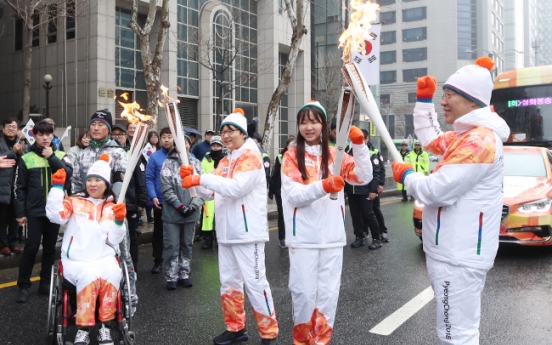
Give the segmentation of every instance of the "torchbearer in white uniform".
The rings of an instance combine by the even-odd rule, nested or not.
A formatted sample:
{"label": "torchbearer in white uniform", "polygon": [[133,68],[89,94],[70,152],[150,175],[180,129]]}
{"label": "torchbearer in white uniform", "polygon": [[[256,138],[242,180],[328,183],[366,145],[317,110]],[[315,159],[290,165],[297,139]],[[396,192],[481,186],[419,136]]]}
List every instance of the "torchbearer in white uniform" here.
{"label": "torchbearer in white uniform", "polygon": [[425,252],[429,277],[435,294],[436,304],[437,335],[441,344],[479,344],[479,329],[482,293],[487,273],[492,266],[497,252],[503,200],[503,142],[508,138],[510,131],[504,120],[489,108],[493,84],[490,71],[495,64],[489,57],[476,59],[475,64],[462,67],[445,82],[442,102],[446,124],[453,125],[454,131],[441,132],[432,100],[437,84],[433,77],[427,76],[418,79],[417,102],[414,111],[415,133],[426,150],[443,157],[430,176],[415,172],[409,163],[392,163],[395,181],[405,184],[407,192],[424,205],[423,220],[423,247]]}

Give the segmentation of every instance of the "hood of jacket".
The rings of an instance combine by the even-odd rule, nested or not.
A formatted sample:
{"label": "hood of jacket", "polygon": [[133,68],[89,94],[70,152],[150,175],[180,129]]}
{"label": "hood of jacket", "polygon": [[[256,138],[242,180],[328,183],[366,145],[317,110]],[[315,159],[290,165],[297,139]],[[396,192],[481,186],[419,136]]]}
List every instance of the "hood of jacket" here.
{"label": "hood of jacket", "polygon": [[473,111],[457,119],[453,124],[454,129],[459,133],[462,133],[479,126],[491,129],[496,133],[503,142],[507,140],[510,134],[510,129],[503,118],[494,112],[491,111],[490,107],[485,107]]}

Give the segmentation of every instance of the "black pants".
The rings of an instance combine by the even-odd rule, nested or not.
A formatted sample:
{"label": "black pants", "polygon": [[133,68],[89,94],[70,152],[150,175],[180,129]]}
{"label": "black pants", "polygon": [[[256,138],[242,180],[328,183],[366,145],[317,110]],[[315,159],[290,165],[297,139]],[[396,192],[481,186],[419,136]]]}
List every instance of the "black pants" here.
{"label": "black pants", "polygon": [[162,213],[162,209],[158,209],[154,207],[153,211],[154,217],[154,227],[152,241],[154,264],[163,264],[163,230]]}
{"label": "black pants", "polygon": [[402,196],[402,200],[404,201],[408,200],[407,195],[407,193],[405,189],[404,188],[401,192]]}
{"label": "black pants", "polygon": [[31,287],[31,282],[30,280],[36,256],[42,241],[42,254],[40,278],[40,284],[50,285],[51,268],[55,260],[55,248],[60,225],[49,222],[49,218],[45,217],[27,217],[27,236],[25,241],[25,245],[20,262],[19,271],[18,283],[19,288],[23,288],[27,289]]}
{"label": "black pants", "polygon": [[275,194],[277,207],[278,215],[278,234],[279,240],[285,240],[285,224],[283,215],[283,211],[282,200],[281,195],[277,194]]}
{"label": "black pants", "polygon": [[348,194],[349,203],[349,207],[353,224],[355,237],[363,237],[365,232],[367,232],[369,226],[373,240],[374,239],[380,239],[380,228],[374,213],[373,210],[373,201],[369,199],[367,195]]}
{"label": "black pants", "polygon": [[387,233],[387,228],[385,225],[384,217],[381,210],[380,205],[380,196],[378,196],[372,201],[373,203],[373,211],[375,215],[380,228],[381,233]]}
{"label": "black pants", "polygon": [[0,204],[0,249],[7,246],[12,248],[17,246],[18,227],[18,222],[16,221],[14,207],[13,208],[14,203],[13,200],[11,204]]}
{"label": "black pants", "polygon": [[138,224],[139,216],[137,211],[127,211],[127,217],[126,215],[128,225],[128,229],[130,244],[129,250],[132,260],[135,272],[137,272],[138,254],[138,246],[136,236],[137,236],[136,231]]}

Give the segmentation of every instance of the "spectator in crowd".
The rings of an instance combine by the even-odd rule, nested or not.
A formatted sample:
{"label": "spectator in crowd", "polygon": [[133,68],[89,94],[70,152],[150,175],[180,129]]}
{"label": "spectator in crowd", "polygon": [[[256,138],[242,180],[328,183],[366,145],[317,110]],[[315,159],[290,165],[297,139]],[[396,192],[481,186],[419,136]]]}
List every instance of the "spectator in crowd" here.
{"label": "spectator in crowd", "polygon": [[[351,245],[352,248],[358,248],[364,245],[364,239],[369,227],[372,237],[372,242],[369,246],[369,249],[378,249],[382,247],[381,240],[381,233],[380,228],[373,210],[373,201],[377,198],[380,169],[379,162],[379,152],[374,151],[369,149],[370,160],[372,165],[373,179],[367,184],[361,185],[345,184],[345,189],[349,202],[349,208],[352,220],[354,232],[356,239]],[[364,143],[369,142],[367,130],[362,130],[364,137]],[[353,149],[349,148],[347,151],[350,155],[354,155]]]}
{"label": "spectator in crowd", "polygon": [[[408,158],[408,163],[412,164],[416,172],[421,172],[426,175],[429,175],[430,163],[429,156],[427,152],[422,149],[421,145],[419,140],[415,140],[414,149],[410,151]],[[412,201],[415,199],[411,195],[410,200]]]}
{"label": "spectator in crowd", "polygon": [[[136,237],[138,230],[139,211],[143,210],[146,204],[148,198],[145,177],[146,166],[147,162],[141,154],[137,164],[133,172],[125,197],[126,211],[127,209],[126,217],[128,225],[129,241],[129,249],[135,271],[137,271],[138,255],[138,245]],[[117,140],[121,143],[127,143],[126,128],[119,124],[114,124],[111,134],[112,138]],[[125,145],[124,149],[129,153],[130,147]]]}
{"label": "spectator in crowd", "polygon": [[[408,148],[408,143],[404,140],[401,144],[401,148],[399,152],[404,162],[407,163],[409,162],[409,157],[410,151]],[[404,202],[408,201],[406,187],[402,184],[397,182],[397,190],[401,190],[402,200],[400,200]]]}
{"label": "spectator in crowd", "polygon": [[424,205],[423,220],[423,245],[428,273],[436,302],[436,329],[440,344],[479,344],[480,335],[481,297],[485,285],[487,273],[493,266],[499,245],[499,236],[503,202],[503,182],[504,176],[503,143],[509,138],[510,130],[504,119],[493,112],[490,103],[493,86],[491,71],[495,62],[490,57],[481,57],[472,65],[466,65],[450,76],[444,84],[441,105],[444,111],[445,122],[455,130],[442,133],[432,99],[437,87],[436,79],[428,75],[417,79],[417,100],[414,110],[414,125],[416,135],[425,149],[443,158],[429,177],[423,172],[416,172],[411,164],[394,162],[392,166],[394,179],[404,184],[411,195]]}
{"label": "spectator in crowd", "polygon": [[30,145],[31,146],[27,139],[27,138],[23,133],[22,131],[26,124],[19,123],[19,129],[17,133],[17,137],[19,141],[19,143],[23,146],[23,150],[22,154],[28,153],[30,149]]}
{"label": "spectator in crowd", "polygon": [[46,203],[48,191],[52,185],[51,175],[59,169],[65,170],[66,176],[70,177],[73,171],[69,158],[64,152],[57,150],[52,141],[54,130],[53,125],[46,121],[40,121],[33,128],[35,142],[31,147],[31,151],[19,159],[15,176],[15,215],[18,223],[22,226],[28,223],[27,235],[23,252],[20,263],[18,281],[19,292],[16,301],[18,303],[26,303],[29,297],[31,284],[30,280],[36,255],[42,242],[42,254],[39,293],[49,295],[51,268],[55,260],[55,246],[59,230],[59,225],[50,222],[46,215]]}
{"label": "spectator in crowd", "polygon": [[[151,154],[155,153],[155,152],[161,148],[161,142],[160,142],[158,133],[154,131],[150,131],[147,138],[148,142],[152,147]],[[146,206],[146,212],[147,222],[153,224],[154,222],[153,213],[153,204],[150,198],[148,196],[148,200]]]}
{"label": "spectator in crowd", "polygon": [[[116,298],[122,277],[122,272],[119,266],[114,249],[123,239],[126,233],[124,220],[126,213],[125,203],[115,204],[115,196],[112,191],[110,181],[111,169],[108,163],[109,157],[104,153],[98,161],[94,162],[88,171],[85,191],[74,196],[65,198],[63,192],[66,176],[64,169],[60,169],[53,174],[52,179],[53,186],[50,191],[46,207],[46,213],[49,220],[58,225],[68,224],[61,251],[61,258],[63,265],[63,278],[76,287],[76,309],[75,322],[78,328],[74,343],[76,345],[88,345],[90,339],[89,328],[96,325],[96,317],[101,323],[97,336],[98,344],[113,344],[108,323],[116,318]],[[96,314],[96,305],[99,306]]]}
{"label": "spectator in crowd", "polygon": [[374,171],[373,178],[377,180],[378,187],[377,188],[377,195],[372,201],[373,207],[373,211],[376,217],[380,230],[380,236],[382,242],[389,242],[388,230],[386,226],[380,204],[380,196],[383,192],[385,181],[385,164],[382,156],[378,149],[374,147],[370,141],[370,136],[367,130],[362,129],[362,131],[365,136],[365,142],[369,149],[372,157],[374,154],[378,157],[370,160],[375,164],[373,167]]}
{"label": "spectator in crowd", "polygon": [[160,130],[161,144],[161,148],[152,155],[149,158],[146,170],[146,184],[149,199],[152,201],[153,207],[154,226],[152,244],[154,264],[151,270],[151,274],[158,274],[162,272],[163,258],[163,223],[162,218],[163,198],[163,194],[160,188],[160,175],[163,164],[166,159],[168,154],[174,147],[174,142],[172,134],[168,126]]}
{"label": "spectator in crowd", "polygon": [[[246,327],[244,284],[250,301],[261,338],[261,344],[276,344],[279,331],[270,287],[266,278],[264,247],[268,237],[266,180],[263,168],[261,154],[256,143],[247,136],[247,121],[241,109],[235,111],[223,120],[220,129],[223,142],[228,150],[228,155],[222,159],[213,174],[196,175],[192,166],[182,166],[180,173],[183,179],[182,186],[186,188],[201,186],[195,189],[206,199],[215,198],[215,213],[217,214],[219,227],[225,231],[217,231],[219,270],[221,286],[221,299],[226,331],[213,339],[214,344],[229,344],[249,339]],[[238,217],[244,221],[237,221]]]}
{"label": "spectator in crowd", "polygon": [[[204,210],[202,218],[202,224],[201,231],[203,240],[202,249],[211,249],[213,246],[213,242],[214,238],[213,233],[215,229],[215,209],[214,200],[206,200],[204,206]],[[211,150],[205,156],[201,164],[204,175],[205,174],[213,173],[218,166],[219,163],[226,155],[223,149],[223,144],[221,136],[213,136],[211,139]]]}
{"label": "spectator in crowd", "polygon": [[271,163],[269,155],[265,151],[262,146],[262,138],[259,133],[254,133],[252,136],[253,140],[255,141],[259,148],[263,161],[263,166],[265,170],[265,174],[268,187],[269,186],[270,182],[270,167]]}
{"label": "spectator in crowd", "polygon": [[195,133],[190,133],[188,134],[192,141],[192,145],[191,149],[192,149],[198,144],[197,139],[197,137]]}
{"label": "spectator in crowd", "polygon": [[129,122],[128,121],[126,128],[127,137],[127,141],[124,143],[120,143],[124,146],[128,146],[129,148],[131,144],[136,130],[137,128],[137,124]]}
{"label": "spectator in crowd", "polygon": [[[335,159],[336,149],[329,146],[327,114],[325,110],[319,102],[311,101],[300,108],[297,115],[298,133],[295,141],[284,155],[281,174],[282,184],[282,201],[286,224],[286,243],[289,248],[290,267],[289,286],[292,295],[293,311],[293,336],[294,344],[329,344],[332,335],[339,293],[342,266],[343,248],[346,243],[343,187],[345,179],[350,183],[359,185],[369,183],[372,178],[372,167],[369,160],[369,151],[365,144],[362,132],[353,126],[349,134],[355,154],[354,159],[345,152],[340,174],[334,177],[329,167]],[[337,200],[330,200],[330,193],[338,193]]]}
{"label": "spectator in crowd", "polygon": [[[200,218],[203,201],[200,197],[191,198],[189,190],[181,187],[182,179],[179,174],[182,163],[175,147],[168,153],[167,159],[163,162],[160,179],[160,186],[165,204],[162,218],[163,222],[163,252],[165,277],[167,290],[175,290],[178,284],[184,287],[192,287],[192,282],[190,278],[192,253],[194,239],[195,227]],[[201,163],[195,158],[189,156],[189,161],[196,174],[202,174]],[[190,137],[186,135],[185,140],[186,149],[189,150],[191,143]]]}
{"label": "spectator in crowd", "polygon": [[71,164],[74,165],[81,150],[89,146],[90,144],[90,139],[91,139],[89,131],[85,130],[85,131],[80,132],[75,146],[71,147],[67,153],[67,155],[70,159],[71,160]]}
{"label": "spectator in crowd", "polygon": [[278,232],[279,246],[283,249],[287,248],[285,241],[285,227],[284,216],[282,207],[281,188],[281,168],[282,160],[283,156],[288,149],[290,144],[294,139],[294,136],[289,136],[287,140],[284,147],[276,158],[272,173],[270,180],[269,191],[269,198],[272,199],[276,196],[276,201],[278,213]]}
{"label": "spectator in crowd", "polygon": [[0,166],[0,253],[3,255],[9,255],[12,253],[22,253],[22,249],[17,245],[18,229],[18,223],[16,220],[14,206],[15,203],[13,189],[15,174],[17,167],[17,163],[23,153],[24,146],[21,142],[17,143],[18,124],[17,120],[13,118],[8,118],[3,121],[3,136],[0,140],[0,157],[2,157],[2,166]]}
{"label": "spectator in crowd", "polygon": [[195,157],[197,159],[201,162],[205,156],[206,153],[210,151],[211,147],[210,141],[213,135],[215,135],[215,131],[211,129],[209,129],[205,131],[204,137],[204,141],[195,145],[191,151]]}
{"label": "spectator in crowd", "polygon": [[[52,140],[52,142],[55,146],[56,150],[62,151],[66,151],[64,149],[63,143],[62,145],[60,138],[58,137],[54,134],[54,136]],[[53,119],[49,118],[46,118],[42,121],[45,121],[49,123],[54,127],[54,132],[55,130],[55,123]]]}

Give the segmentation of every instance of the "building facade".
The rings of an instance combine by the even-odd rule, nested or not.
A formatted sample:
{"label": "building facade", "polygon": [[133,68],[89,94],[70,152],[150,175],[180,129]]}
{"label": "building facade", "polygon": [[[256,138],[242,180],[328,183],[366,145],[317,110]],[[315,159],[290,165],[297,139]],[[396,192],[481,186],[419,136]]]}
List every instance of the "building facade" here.
{"label": "building facade", "polygon": [[[244,108],[248,120],[258,116],[262,132],[268,104],[278,83],[283,59],[287,57],[292,32],[287,15],[281,7],[281,1],[261,0],[224,1],[201,0],[169,1],[169,31],[164,45],[161,82],[170,89],[169,94],[180,99],[179,107],[184,125],[195,127],[202,131],[214,127],[219,119],[237,107]],[[122,109],[116,101],[125,93],[131,99],[145,105],[147,97],[139,41],[128,25],[131,15],[132,1],[127,0],[69,1],[66,6],[75,6],[75,16],[64,16],[54,19],[52,25],[43,25],[33,33],[33,44],[31,80],[31,104],[34,112],[45,113],[46,98],[43,76],[49,73],[53,78],[49,95],[49,113],[59,127],[73,126],[73,139],[79,132],[87,127],[90,116],[97,109],[110,109],[119,123]],[[12,18],[7,7],[1,21],[6,30],[0,38],[0,76],[4,82],[0,87],[0,118],[21,114],[23,93],[23,43],[26,33],[19,21]],[[276,153],[289,134],[295,134],[296,126],[293,115],[299,107],[311,98],[310,65],[310,38],[305,36],[293,75],[293,81],[280,109],[282,115],[276,125],[272,154]],[[149,1],[141,0],[138,21],[143,24],[147,15]],[[159,108],[158,128],[166,125],[165,111]],[[158,33],[152,32],[151,39],[154,45]],[[158,12],[154,27],[155,32],[160,16]],[[309,15],[305,24],[310,26]]]}

